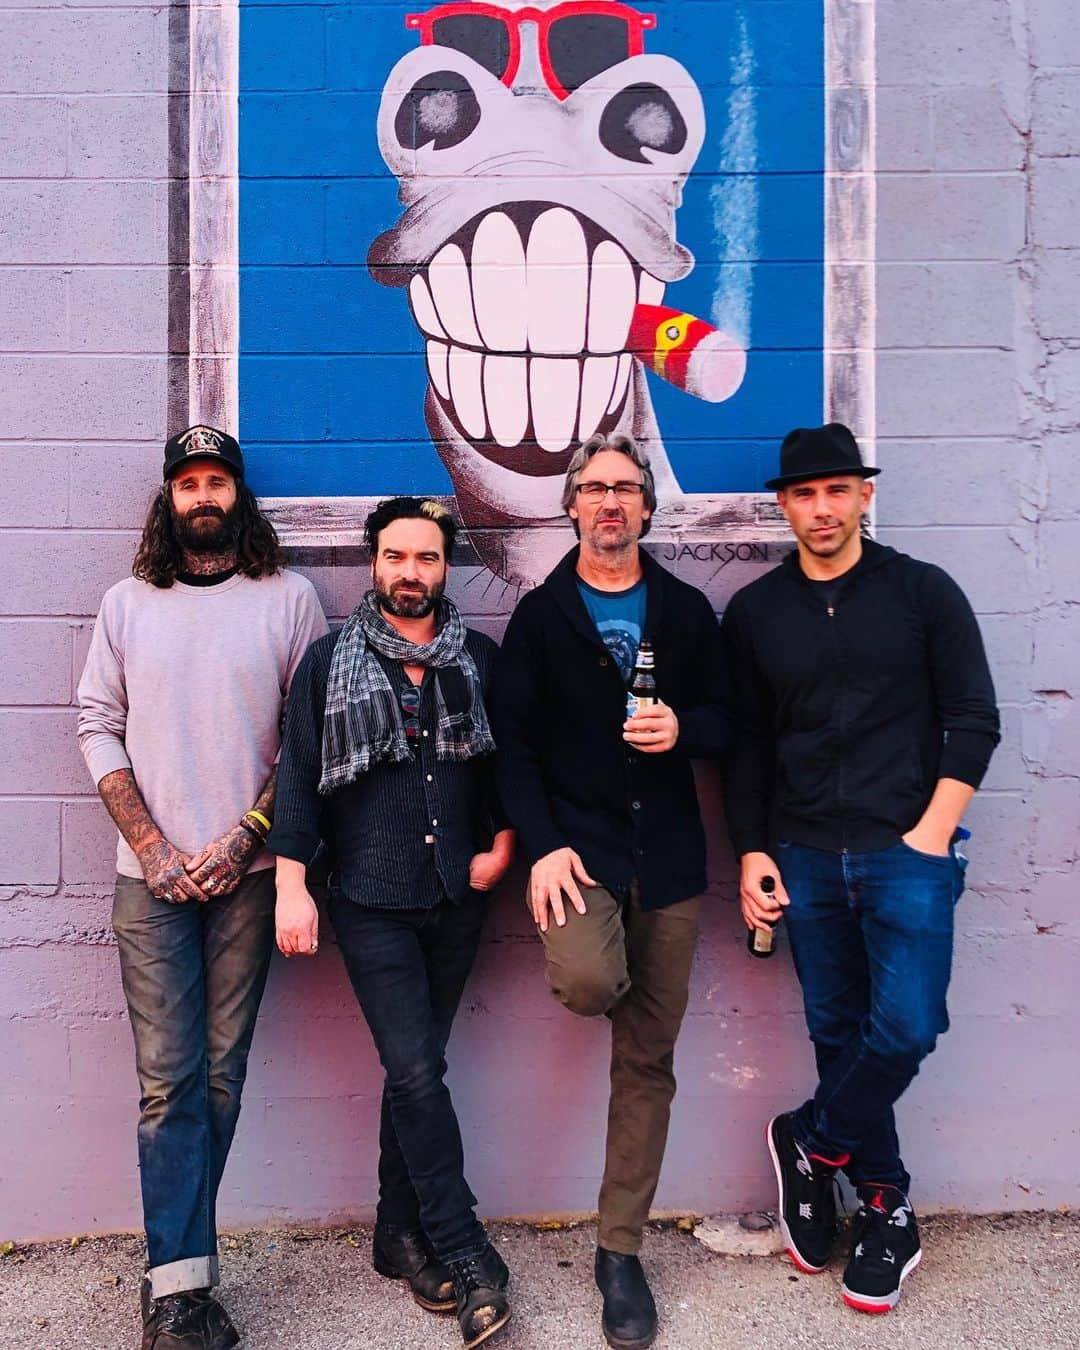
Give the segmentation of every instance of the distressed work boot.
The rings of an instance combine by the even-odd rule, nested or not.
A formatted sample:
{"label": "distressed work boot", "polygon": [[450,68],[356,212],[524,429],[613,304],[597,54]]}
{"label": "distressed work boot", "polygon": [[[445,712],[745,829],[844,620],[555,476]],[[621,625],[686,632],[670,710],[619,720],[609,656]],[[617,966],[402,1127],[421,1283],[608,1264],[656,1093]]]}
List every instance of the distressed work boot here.
{"label": "distressed work boot", "polygon": [[511,1315],[510,1304],[505,1292],[509,1279],[509,1271],[496,1249],[490,1243],[481,1254],[449,1262],[456,1298],[456,1310],[465,1348],[469,1350],[489,1340],[509,1322]]}
{"label": "distressed work boot", "polygon": [[154,1300],[149,1297],[148,1282],[144,1281],[141,1299],[143,1310],[142,1350],[230,1350],[239,1344],[239,1336],[226,1311],[207,1289],[186,1291]]}
{"label": "distressed work boot", "polygon": [[373,1237],[372,1264],[377,1273],[388,1279],[401,1279],[406,1281],[417,1304],[426,1310],[434,1312],[454,1312],[457,1307],[453,1281],[449,1268],[437,1260],[430,1248],[425,1235],[421,1232],[395,1232],[376,1225]]}
{"label": "distressed work boot", "polygon": [[638,1256],[613,1252],[598,1245],[595,1260],[595,1279],[603,1298],[602,1331],[607,1343],[616,1350],[644,1350],[653,1343],[657,1333],[657,1309]]}

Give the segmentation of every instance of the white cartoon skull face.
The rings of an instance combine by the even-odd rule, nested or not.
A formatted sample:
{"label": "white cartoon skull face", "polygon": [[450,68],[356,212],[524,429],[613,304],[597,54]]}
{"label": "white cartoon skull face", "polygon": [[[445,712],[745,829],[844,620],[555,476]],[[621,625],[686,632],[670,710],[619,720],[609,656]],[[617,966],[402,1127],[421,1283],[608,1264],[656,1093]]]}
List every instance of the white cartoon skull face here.
{"label": "white cartoon skull face", "polygon": [[506,469],[533,476],[561,474],[576,442],[617,424],[632,386],[628,337],[636,304],[660,304],[666,283],[687,275],[694,259],[675,239],[675,210],[704,138],[702,97],[687,71],[671,58],[642,51],[651,17],[614,0],[590,4],[454,4],[409,17],[423,44],[396,63],[384,87],[378,123],[380,152],[399,181],[404,213],[369,249],[368,265],[376,281],[407,287],[412,313],[425,339],[431,393],[456,432],[483,456]]}

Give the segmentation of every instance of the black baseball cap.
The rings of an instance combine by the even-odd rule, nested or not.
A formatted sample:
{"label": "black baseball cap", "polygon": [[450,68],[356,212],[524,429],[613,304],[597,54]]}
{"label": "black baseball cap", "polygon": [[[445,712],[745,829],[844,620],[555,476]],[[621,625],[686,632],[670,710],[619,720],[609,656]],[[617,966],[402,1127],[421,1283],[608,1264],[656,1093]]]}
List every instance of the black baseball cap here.
{"label": "black baseball cap", "polygon": [[200,458],[214,458],[223,460],[238,478],[243,478],[244,464],[240,447],[236,439],[226,433],[207,425],[197,424],[173,436],[165,443],[163,477],[167,482],[185,461]]}

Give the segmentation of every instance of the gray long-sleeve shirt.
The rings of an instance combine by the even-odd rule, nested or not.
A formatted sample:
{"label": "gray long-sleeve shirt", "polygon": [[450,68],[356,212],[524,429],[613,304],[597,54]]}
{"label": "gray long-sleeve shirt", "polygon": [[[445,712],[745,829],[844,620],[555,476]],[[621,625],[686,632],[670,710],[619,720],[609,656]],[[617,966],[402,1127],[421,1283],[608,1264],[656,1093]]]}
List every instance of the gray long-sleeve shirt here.
{"label": "gray long-sleeve shirt", "polygon": [[[286,571],[256,580],[238,574],[215,586],[196,587],[177,582],[164,590],[130,577],[109,589],[103,600],[79,688],[78,740],[95,785],[113,771],[130,767],[152,818],[169,841],[182,852],[194,854],[235,825],[257,799],[278,758],[285,700],[292,677],[310,642],[328,632],[325,618],[312,585],[297,573]],[[117,869],[123,875],[140,879],[143,869],[122,836],[118,842]],[[251,868],[269,867],[273,857],[262,851]]]}

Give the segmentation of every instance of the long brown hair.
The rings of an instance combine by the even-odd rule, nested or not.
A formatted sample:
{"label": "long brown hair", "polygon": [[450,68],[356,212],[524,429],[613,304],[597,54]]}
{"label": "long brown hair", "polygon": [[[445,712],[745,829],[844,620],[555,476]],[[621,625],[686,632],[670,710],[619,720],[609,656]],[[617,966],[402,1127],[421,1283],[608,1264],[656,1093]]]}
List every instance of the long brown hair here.
{"label": "long brown hair", "polygon": [[[132,570],[134,576],[159,588],[169,588],[182,567],[182,549],[175,535],[170,482],[165,482],[152,498]],[[285,556],[273,524],[260,511],[257,500],[243,480],[236,483],[237,498],[234,510],[237,527],[237,570],[252,579],[276,573],[285,565]]]}

